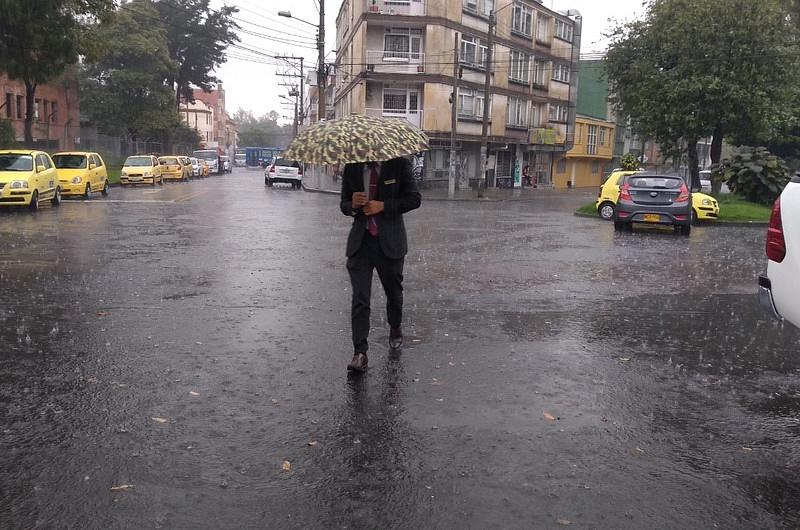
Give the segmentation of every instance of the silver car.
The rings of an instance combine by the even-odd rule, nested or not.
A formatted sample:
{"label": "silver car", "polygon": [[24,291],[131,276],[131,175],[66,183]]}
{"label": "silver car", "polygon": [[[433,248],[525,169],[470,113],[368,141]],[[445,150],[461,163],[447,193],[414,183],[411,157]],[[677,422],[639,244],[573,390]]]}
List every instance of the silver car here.
{"label": "silver car", "polygon": [[693,215],[691,194],[685,181],[679,176],[645,174],[628,175],[622,185],[614,216],[615,231],[631,230],[633,223],[673,225],[677,231],[684,235],[690,235]]}

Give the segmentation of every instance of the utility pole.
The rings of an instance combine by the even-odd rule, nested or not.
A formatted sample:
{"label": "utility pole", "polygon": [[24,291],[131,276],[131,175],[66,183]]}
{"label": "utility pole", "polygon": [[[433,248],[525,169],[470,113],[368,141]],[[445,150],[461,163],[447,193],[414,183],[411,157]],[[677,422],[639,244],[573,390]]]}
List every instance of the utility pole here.
{"label": "utility pole", "polygon": [[450,167],[448,183],[448,193],[449,197],[453,197],[455,192],[455,185],[457,173],[456,150],[457,119],[458,97],[458,83],[459,61],[459,33],[455,31],[454,49],[453,89],[451,107],[451,130],[450,153]]}
{"label": "utility pole", "polygon": [[318,92],[318,121],[322,121],[326,116],[325,85],[326,87],[325,68],[325,55],[324,51],[325,47],[325,0],[319,0],[319,10],[320,20],[318,28],[318,59],[317,78]]}
{"label": "utility pole", "polygon": [[485,66],[484,101],[482,129],[481,150],[481,160],[484,173],[484,186],[487,190],[489,186],[488,157],[488,143],[490,102],[492,97],[491,90],[492,52],[494,38],[494,34],[496,23],[496,18],[495,11],[491,10],[489,16],[489,21],[487,47],[486,62]]}
{"label": "utility pole", "polygon": [[286,56],[276,56],[273,58],[287,61],[294,60],[299,60],[300,66],[300,71],[299,75],[289,74],[276,74],[280,77],[300,78],[300,110],[298,115],[300,124],[302,125],[304,120],[304,110],[303,106],[304,102],[304,83],[305,79],[304,72],[304,57]]}

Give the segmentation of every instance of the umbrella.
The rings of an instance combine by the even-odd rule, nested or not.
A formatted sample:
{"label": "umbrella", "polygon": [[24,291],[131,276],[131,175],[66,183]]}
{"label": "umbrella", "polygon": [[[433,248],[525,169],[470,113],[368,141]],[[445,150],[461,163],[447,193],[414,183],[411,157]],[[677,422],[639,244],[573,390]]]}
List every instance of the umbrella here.
{"label": "umbrella", "polygon": [[404,119],[378,118],[359,115],[351,115],[344,118],[317,123],[299,133],[292,141],[282,156],[288,159],[314,164],[323,165],[384,161],[429,149],[427,135]]}

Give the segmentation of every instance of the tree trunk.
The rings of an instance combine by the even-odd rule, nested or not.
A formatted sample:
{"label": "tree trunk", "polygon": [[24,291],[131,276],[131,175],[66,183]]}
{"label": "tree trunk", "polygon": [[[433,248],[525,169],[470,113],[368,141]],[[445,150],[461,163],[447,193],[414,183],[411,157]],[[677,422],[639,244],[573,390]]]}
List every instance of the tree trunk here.
{"label": "tree trunk", "polygon": [[[714,130],[713,135],[710,154],[712,165],[718,165],[721,161],[721,157],[724,134],[724,131],[722,126],[718,124]],[[712,173],[712,195],[717,196],[721,193],[722,181],[715,177],[714,173]]]}
{"label": "tree trunk", "polygon": [[687,157],[690,174],[691,190],[694,191],[698,191],[702,188],[700,183],[697,148],[698,139],[692,138],[687,140]]}
{"label": "tree trunk", "polygon": [[33,134],[32,127],[33,129],[34,110],[35,94],[37,85],[25,79],[26,95],[26,115],[24,125],[24,140],[26,147],[33,147]]}

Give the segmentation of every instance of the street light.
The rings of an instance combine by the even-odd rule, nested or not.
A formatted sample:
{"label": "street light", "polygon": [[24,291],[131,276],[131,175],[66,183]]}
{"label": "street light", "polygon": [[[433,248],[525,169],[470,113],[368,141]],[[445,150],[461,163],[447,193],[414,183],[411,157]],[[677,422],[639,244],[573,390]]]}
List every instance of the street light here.
{"label": "street light", "polygon": [[319,8],[320,20],[319,24],[315,24],[292,15],[291,11],[279,11],[278,15],[282,17],[289,18],[299,21],[318,29],[317,38],[318,59],[317,72],[318,110],[318,121],[322,121],[325,117],[326,113],[325,90],[326,80],[324,46],[325,48],[325,0],[319,0]]}
{"label": "street light", "polygon": [[294,17],[290,11],[278,11],[278,15],[282,17],[291,18],[298,21],[305,23],[314,27],[316,28],[320,27],[318,25],[299,18],[298,17]]}

